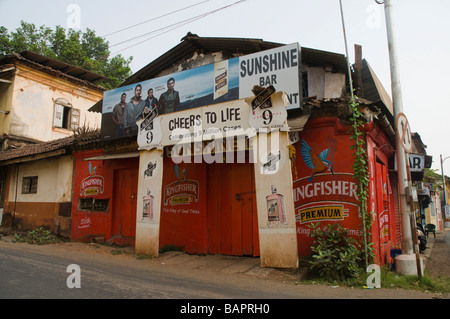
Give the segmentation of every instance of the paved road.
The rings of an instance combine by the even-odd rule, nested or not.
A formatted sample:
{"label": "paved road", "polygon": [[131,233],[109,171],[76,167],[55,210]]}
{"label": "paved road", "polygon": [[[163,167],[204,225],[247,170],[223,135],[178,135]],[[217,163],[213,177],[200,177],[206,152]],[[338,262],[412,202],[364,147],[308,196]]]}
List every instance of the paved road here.
{"label": "paved road", "polygon": [[[171,273],[164,272],[156,269],[148,270],[124,267],[120,264],[93,260],[44,255],[34,252],[2,247],[0,254],[0,298],[85,298],[89,299],[102,298],[227,298],[239,297],[249,298],[254,292],[249,289],[241,289],[233,287],[219,287],[213,282],[202,282],[188,278],[176,277]],[[73,279],[72,273],[67,273],[67,267],[74,263],[80,266],[80,288],[67,288],[67,280],[70,275]],[[258,298],[269,298],[269,294],[256,292]],[[75,283],[70,279],[69,283]]]}
{"label": "paved road", "polygon": [[[265,278],[266,274],[270,274],[267,269],[254,266],[244,274],[229,271],[240,264],[222,264],[223,269],[211,265],[218,265],[213,262],[215,256],[191,256],[184,254],[167,259],[161,258],[154,260],[137,260],[134,254],[114,255],[103,246],[77,243],[70,243],[40,246],[21,243],[13,243],[0,240],[0,299],[148,299],[175,299],[183,301],[197,299],[235,300],[254,299],[262,300],[319,299],[432,299],[434,295],[414,291],[383,289],[358,289],[336,288],[317,285],[306,285],[294,283],[293,279]],[[67,278],[73,274],[67,272],[67,267],[72,264],[78,264],[81,271],[80,280],[81,288],[67,288]]]}
{"label": "paved road", "polygon": [[[221,277],[212,278],[208,276],[201,278],[187,274],[178,273],[147,263],[135,263],[131,265],[124,264],[124,260],[113,256],[98,255],[94,256],[64,254],[60,255],[49,254],[46,247],[42,247],[25,244],[4,244],[0,246],[0,298],[9,298],[13,299],[24,298],[54,298],[58,299],[75,298],[87,299],[108,298],[136,299],[143,298],[149,299],[154,298],[160,299],[173,298],[177,299],[206,298],[236,298],[240,299],[245,298],[307,298],[304,292],[288,290],[284,292],[278,290],[275,296],[270,284],[263,287],[257,281],[245,280],[238,283],[229,281]],[[67,272],[67,267],[72,264],[77,264],[80,268],[80,288],[68,288],[67,279],[74,276],[72,272]],[[75,283],[73,279],[68,283]]]}

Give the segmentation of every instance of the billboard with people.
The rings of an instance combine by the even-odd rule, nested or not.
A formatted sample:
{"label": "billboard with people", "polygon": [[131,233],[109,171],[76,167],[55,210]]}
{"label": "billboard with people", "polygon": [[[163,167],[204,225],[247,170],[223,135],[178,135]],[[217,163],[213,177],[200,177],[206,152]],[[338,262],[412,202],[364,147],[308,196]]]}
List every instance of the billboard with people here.
{"label": "billboard with people", "polygon": [[300,49],[298,42],[273,49],[222,61],[148,80],[104,92],[102,112],[102,127],[101,134],[103,138],[117,138],[137,135],[138,129],[136,122],[144,120],[140,125],[151,125],[155,117],[165,114],[246,98],[253,96],[254,85],[263,87],[272,86],[278,91],[283,91],[287,94],[289,101],[288,109],[301,107],[301,66]]}

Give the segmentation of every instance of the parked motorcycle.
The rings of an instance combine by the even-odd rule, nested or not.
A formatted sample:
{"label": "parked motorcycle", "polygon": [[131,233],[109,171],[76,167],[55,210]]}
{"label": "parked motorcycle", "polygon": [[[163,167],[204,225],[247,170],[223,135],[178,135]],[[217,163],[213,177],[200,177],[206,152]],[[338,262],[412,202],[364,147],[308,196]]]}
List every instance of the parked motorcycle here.
{"label": "parked motorcycle", "polygon": [[421,224],[417,224],[417,234],[418,238],[419,252],[421,253],[426,250],[427,241],[425,233]]}

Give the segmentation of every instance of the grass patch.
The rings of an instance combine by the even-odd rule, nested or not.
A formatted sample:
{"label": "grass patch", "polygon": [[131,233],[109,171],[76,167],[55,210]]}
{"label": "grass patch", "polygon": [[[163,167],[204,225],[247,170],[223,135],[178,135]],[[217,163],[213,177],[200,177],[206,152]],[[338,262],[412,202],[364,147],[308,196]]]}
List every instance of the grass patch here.
{"label": "grass patch", "polygon": [[[422,292],[428,292],[442,294],[450,293],[450,276],[446,276],[430,277],[426,270],[420,281],[418,276],[404,275],[400,275],[395,272],[391,271],[386,267],[382,267],[380,270],[381,280],[381,288],[392,289],[397,289],[414,290]],[[361,270],[355,278],[349,278],[341,280],[334,280],[329,278],[313,276],[310,272],[302,283],[307,284],[318,284],[354,288],[359,288],[361,289],[367,286],[367,278],[372,273],[367,273]]]}
{"label": "grass patch", "polygon": [[155,258],[151,255],[147,254],[142,254],[144,255],[139,255],[135,258],[138,260],[142,260],[151,259]]}
{"label": "grass patch", "polygon": [[19,233],[14,233],[14,238],[15,242],[27,242],[25,243],[40,245],[53,244],[61,241],[58,237],[52,234],[50,230],[47,230],[42,226],[23,234]]}
{"label": "grass patch", "polygon": [[387,272],[383,277],[382,273],[381,280],[381,286],[388,288],[398,288],[414,290],[445,294],[450,292],[450,277],[448,276],[430,277],[425,270],[425,273],[419,281],[418,276],[403,275],[399,275],[393,272]]}
{"label": "grass patch", "polygon": [[113,249],[115,250],[111,250],[111,254],[114,255],[120,255],[124,254],[124,251],[120,249]]}

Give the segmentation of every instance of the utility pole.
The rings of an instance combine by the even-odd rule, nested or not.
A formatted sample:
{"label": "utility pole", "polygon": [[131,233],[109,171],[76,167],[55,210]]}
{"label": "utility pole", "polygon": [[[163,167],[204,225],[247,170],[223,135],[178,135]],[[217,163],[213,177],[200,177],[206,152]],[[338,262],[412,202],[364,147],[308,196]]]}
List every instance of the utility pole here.
{"label": "utility pole", "polygon": [[[412,227],[413,217],[408,200],[408,191],[410,191],[410,184],[408,179],[407,162],[406,152],[403,148],[397,125],[397,120],[395,120],[396,138],[396,156],[398,172],[398,189],[400,197],[400,209],[402,224],[402,255],[396,257],[396,268],[399,273],[404,274],[418,274],[417,269],[422,267],[417,267],[417,261],[413,251],[413,246]],[[384,0],[387,34],[390,62],[392,95],[394,114],[394,119],[397,119],[399,114],[403,113],[402,91],[401,91],[399,67],[396,46],[396,42],[393,23],[393,16],[391,0]],[[380,1],[375,1],[380,4]]]}
{"label": "utility pole", "polygon": [[441,173],[442,177],[443,187],[444,191],[443,193],[444,197],[444,201],[445,205],[447,205],[446,190],[445,178],[443,168],[443,162],[449,157],[447,157],[443,160],[442,158],[442,154],[440,154]]}
{"label": "utility pole", "polygon": [[442,154],[440,154],[441,174],[442,175],[444,202],[444,209],[441,209],[442,217],[443,215],[444,224],[444,228],[450,228],[450,221],[447,217],[448,214],[447,213],[448,206],[447,201],[446,186],[445,177],[443,167],[443,163],[446,159],[450,158],[450,156],[447,156],[447,157],[443,159],[442,156]]}

